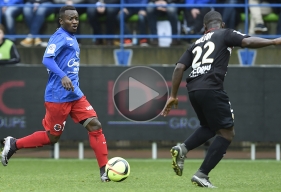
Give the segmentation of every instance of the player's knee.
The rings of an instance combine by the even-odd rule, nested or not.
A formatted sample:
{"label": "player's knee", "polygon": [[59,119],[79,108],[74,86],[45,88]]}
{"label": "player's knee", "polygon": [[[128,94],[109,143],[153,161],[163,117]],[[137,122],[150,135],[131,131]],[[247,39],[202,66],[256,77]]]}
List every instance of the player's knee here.
{"label": "player's knee", "polygon": [[231,142],[233,139],[235,135],[234,127],[232,127],[228,129],[222,129],[217,132],[217,134],[229,141]]}
{"label": "player's knee", "polygon": [[51,144],[55,144],[56,143],[59,141],[60,136],[56,136],[49,134],[48,135],[49,139]]}
{"label": "player's knee", "polygon": [[230,141],[232,141],[235,135],[235,134],[234,130],[233,130],[229,132],[229,135],[228,133],[226,139]]}
{"label": "player's knee", "polygon": [[91,131],[95,131],[101,129],[102,128],[101,124],[97,118],[93,118],[86,126],[86,129],[91,132]]}

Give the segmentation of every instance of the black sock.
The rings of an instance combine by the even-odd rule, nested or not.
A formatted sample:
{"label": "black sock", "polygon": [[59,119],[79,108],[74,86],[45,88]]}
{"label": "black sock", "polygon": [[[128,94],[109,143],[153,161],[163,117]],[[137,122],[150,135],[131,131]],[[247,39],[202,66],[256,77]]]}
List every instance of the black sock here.
{"label": "black sock", "polygon": [[210,139],[216,135],[216,133],[215,132],[210,130],[209,128],[205,127],[200,127],[196,129],[184,142],[185,145],[188,150],[189,151],[203,144]]}
{"label": "black sock", "polygon": [[223,157],[226,152],[227,149],[231,142],[224,138],[220,136],[217,136],[212,143],[209,148],[205,158],[200,168],[199,167],[200,172],[204,173],[204,174],[208,175],[211,170],[218,164]]}

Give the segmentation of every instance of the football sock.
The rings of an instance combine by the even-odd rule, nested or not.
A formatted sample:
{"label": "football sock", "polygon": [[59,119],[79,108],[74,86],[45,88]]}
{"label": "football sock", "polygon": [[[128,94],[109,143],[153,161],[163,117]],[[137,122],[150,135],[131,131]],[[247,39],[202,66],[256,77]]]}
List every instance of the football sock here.
{"label": "football sock", "polygon": [[22,138],[18,139],[17,138],[16,145],[17,149],[26,148],[31,148],[42,147],[44,145],[49,145],[50,143],[50,141],[46,131],[37,131],[32,134]]}
{"label": "football sock", "polygon": [[102,134],[102,129],[98,129],[100,130],[89,132],[88,131],[89,136],[89,140],[91,148],[94,150],[98,164],[100,168],[104,166],[105,166],[108,161],[107,154],[108,154],[106,141],[103,132]]}
{"label": "football sock", "polygon": [[184,143],[188,151],[189,151],[197,147],[198,147],[203,144],[210,139],[216,135],[216,133],[215,132],[210,130],[209,128],[205,127],[198,127],[184,142]]}
{"label": "football sock", "polygon": [[224,138],[220,136],[217,136],[214,140],[210,146],[203,162],[200,168],[199,167],[200,172],[204,173],[204,174],[208,175],[211,170],[218,164],[223,157],[226,152],[227,149],[231,142]]}

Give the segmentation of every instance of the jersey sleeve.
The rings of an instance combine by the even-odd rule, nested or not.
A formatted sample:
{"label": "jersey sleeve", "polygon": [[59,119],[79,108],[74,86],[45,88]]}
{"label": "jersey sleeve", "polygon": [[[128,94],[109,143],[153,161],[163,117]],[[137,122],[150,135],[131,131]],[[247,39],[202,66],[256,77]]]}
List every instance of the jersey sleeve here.
{"label": "jersey sleeve", "polygon": [[49,40],[48,45],[46,49],[43,57],[55,57],[59,54],[66,43],[66,40],[64,36],[60,35],[57,35],[55,36]]}
{"label": "jersey sleeve", "polygon": [[236,46],[241,47],[242,40],[245,38],[247,38],[251,36],[242,33],[238,31],[231,29],[227,29],[225,32],[224,40],[225,40],[227,46],[232,47]]}
{"label": "jersey sleeve", "polygon": [[193,57],[191,50],[191,48],[188,48],[183,54],[180,58],[178,62],[176,63],[181,63],[185,65],[186,67],[186,69],[185,70],[189,68],[191,66]]}

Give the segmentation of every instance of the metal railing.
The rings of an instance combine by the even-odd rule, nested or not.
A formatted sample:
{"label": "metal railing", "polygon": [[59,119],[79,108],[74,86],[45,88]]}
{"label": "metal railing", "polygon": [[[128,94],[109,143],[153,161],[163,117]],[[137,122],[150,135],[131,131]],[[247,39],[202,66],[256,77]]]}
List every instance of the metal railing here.
{"label": "metal railing", "polygon": [[[77,38],[85,38],[96,39],[101,38],[105,39],[107,38],[116,39],[120,39],[120,48],[123,53],[124,47],[123,42],[125,38],[137,38],[135,39],[144,38],[165,38],[170,37],[168,38],[189,39],[193,39],[201,37],[201,35],[162,35],[153,35],[149,34],[145,35],[131,34],[124,34],[124,28],[123,28],[125,24],[123,12],[121,12],[120,19],[120,33],[115,35],[106,35],[84,34],[76,35]],[[170,7],[186,8],[201,7],[222,8],[234,7],[237,8],[244,8],[245,20],[244,27],[244,31],[240,31],[247,34],[248,34],[249,22],[249,7],[256,7],[254,6],[263,7],[281,7],[281,4],[248,4],[248,0],[245,0],[245,4],[168,4],[165,6]],[[121,4],[106,4],[105,7],[120,7],[120,11],[121,10],[126,7],[143,7],[143,4],[125,4],[123,0],[121,0]],[[28,34],[20,34],[12,35],[6,34],[5,36],[8,38],[26,38]],[[74,4],[75,8],[82,7],[99,7],[95,4]],[[59,8],[66,5],[64,4],[50,4],[46,5],[42,5],[42,6]],[[48,38],[53,34],[37,35],[32,35],[32,37],[37,38]],[[276,38],[281,35],[255,35],[264,38]],[[32,6],[32,5],[19,4],[14,6],[21,7]],[[155,7],[158,5],[152,4],[147,4],[146,7]],[[0,24],[1,22],[2,11],[0,8]]]}
{"label": "metal railing", "polygon": [[[167,7],[189,8],[198,7],[227,8],[230,7],[240,8],[244,8],[245,18],[244,29],[244,33],[248,34],[249,22],[249,12],[248,8],[252,6],[265,7],[281,7],[281,4],[248,4],[248,1],[246,0],[244,4],[167,4]],[[104,35],[86,34],[76,35],[77,38],[120,38],[120,40],[127,38],[157,38],[166,37],[168,36],[150,35],[139,35],[135,34],[125,35],[124,32],[123,27],[125,24],[123,12],[121,12],[120,27],[120,34],[112,35]],[[121,4],[106,4],[105,7],[120,7],[121,10],[125,7],[143,7],[143,4],[124,4],[124,0],[121,0]],[[197,38],[201,35],[171,35],[167,37],[184,39],[193,38]],[[6,34],[6,37],[11,38],[23,38],[27,37],[27,34],[20,34],[12,35]],[[79,7],[99,7],[95,4],[75,4],[74,6],[78,8]],[[42,6],[59,8],[66,5],[64,4],[51,4],[47,5],[40,5]],[[52,34],[46,35],[33,35],[34,37],[43,38],[49,38]],[[273,38],[280,37],[277,35],[257,35],[264,37],[269,38]],[[12,6],[18,7],[22,7],[31,6],[33,5],[18,4]],[[0,9],[0,24],[2,19],[2,9]],[[146,6],[156,7],[157,5],[146,4]]]}

